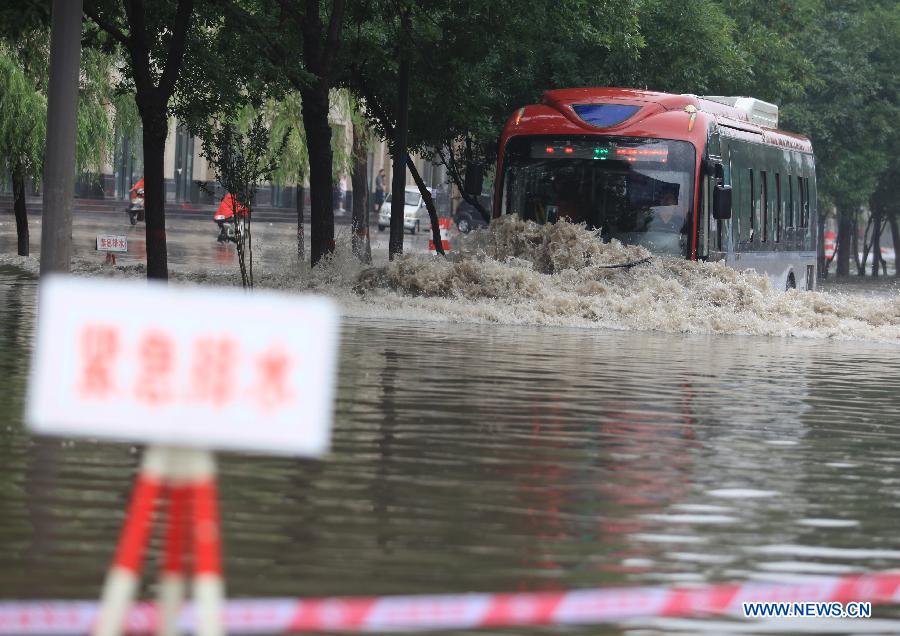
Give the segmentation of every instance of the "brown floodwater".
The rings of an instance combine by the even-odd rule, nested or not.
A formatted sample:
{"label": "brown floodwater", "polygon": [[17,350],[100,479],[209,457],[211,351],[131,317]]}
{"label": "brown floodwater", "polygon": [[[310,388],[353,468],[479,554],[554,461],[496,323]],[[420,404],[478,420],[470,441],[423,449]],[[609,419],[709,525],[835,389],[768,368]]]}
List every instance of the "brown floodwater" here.
{"label": "brown floodwater", "polygon": [[[333,450],[321,461],[261,457],[231,453],[219,455],[226,574],[229,597],[355,595],[436,592],[547,590],[587,587],[756,580],[793,581],[812,576],[900,568],[900,349],[894,344],[749,336],[695,335],[576,328],[348,318],[343,325]],[[141,451],[135,446],[32,437],[23,426],[22,415],[35,310],[36,278],[9,268],[0,271],[0,599],[96,599],[111,556]],[[600,628],[515,630],[515,634],[793,633],[900,633],[899,608],[876,607],[872,620],[845,621],[812,619],[750,624],[725,619],[648,621]],[[147,577],[142,594],[153,594],[152,576]]]}

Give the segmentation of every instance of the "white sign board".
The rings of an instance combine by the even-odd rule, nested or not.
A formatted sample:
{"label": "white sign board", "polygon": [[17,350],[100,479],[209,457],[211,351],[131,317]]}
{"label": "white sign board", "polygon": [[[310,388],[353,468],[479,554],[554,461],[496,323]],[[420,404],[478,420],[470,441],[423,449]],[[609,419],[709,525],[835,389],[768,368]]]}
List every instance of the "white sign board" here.
{"label": "white sign board", "polygon": [[123,235],[97,235],[96,240],[97,244],[96,251],[119,252],[127,252],[127,236]]}
{"label": "white sign board", "polygon": [[41,280],[37,330],[25,416],[33,432],[64,436],[84,436],[216,449],[247,450],[316,457],[329,449],[338,344],[339,317],[335,304],[324,298],[205,288],[182,288],[143,281],[92,280],[53,275]]}

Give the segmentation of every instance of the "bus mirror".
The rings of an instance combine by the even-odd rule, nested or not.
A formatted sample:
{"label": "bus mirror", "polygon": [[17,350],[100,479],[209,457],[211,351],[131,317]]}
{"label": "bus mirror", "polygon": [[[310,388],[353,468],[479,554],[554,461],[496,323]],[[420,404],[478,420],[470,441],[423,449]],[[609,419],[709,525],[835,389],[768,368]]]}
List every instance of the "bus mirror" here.
{"label": "bus mirror", "polygon": [[713,206],[713,215],[716,220],[726,220],[731,218],[732,214],[732,189],[730,185],[718,184],[714,187]]}
{"label": "bus mirror", "polygon": [[468,194],[478,196],[482,194],[484,175],[484,167],[478,163],[471,162],[467,164],[464,181],[464,191]]}

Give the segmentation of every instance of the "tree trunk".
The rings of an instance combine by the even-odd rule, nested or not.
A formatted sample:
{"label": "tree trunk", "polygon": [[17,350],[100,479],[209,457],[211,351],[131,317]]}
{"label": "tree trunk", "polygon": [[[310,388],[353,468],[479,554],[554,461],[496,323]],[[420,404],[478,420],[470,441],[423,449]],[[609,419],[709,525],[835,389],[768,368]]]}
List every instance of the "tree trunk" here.
{"label": "tree trunk", "polygon": [[872,210],[872,251],[873,261],[871,269],[871,276],[876,279],[879,275],[879,270],[881,263],[881,255],[880,242],[882,227],[882,216],[880,210]]}
{"label": "tree trunk", "polygon": [[850,218],[845,214],[839,212],[838,233],[837,258],[837,263],[836,276],[849,276],[849,260],[851,247],[855,247],[854,230],[854,224]]}
{"label": "tree trunk", "polygon": [[895,213],[890,215],[889,219],[895,256],[895,276],[900,278],[900,224],[898,221],[897,214]]}
{"label": "tree trunk", "polygon": [[74,205],[75,162],[78,94],[82,24],[82,0],[53,0],[51,16],[50,66],[47,99],[47,118],[43,189],[43,206],[40,261],[41,275],[51,272],[70,272],[72,233],[72,212]]}
{"label": "tree trunk", "polygon": [[147,278],[151,279],[168,280],[167,264],[167,244],[166,239],[164,161],[165,147],[168,130],[168,122],[165,109],[158,113],[150,112],[146,108],[142,110],[144,167],[144,175],[147,270]]}
{"label": "tree trunk", "polygon": [[14,198],[14,208],[17,236],[18,255],[23,256],[28,256],[30,247],[29,233],[25,195],[25,178],[24,169],[21,163],[17,161],[12,173],[12,182]]}
{"label": "tree trunk", "polygon": [[414,180],[426,204],[429,214],[432,232],[432,238],[437,254],[445,255],[442,243],[438,218],[434,201],[431,193],[419,174],[412,160],[408,157],[407,164],[412,174]]}
{"label": "tree trunk", "polygon": [[299,174],[298,176],[296,190],[297,231],[297,250],[298,260],[302,263],[305,258],[304,229],[304,199],[305,195],[303,187],[300,184],[302,181]]}
{"label": "tree trunk", "polygon": [[[861,258],[859,257],[858,250],[858,244],[854,244],[854,256],[856,261],[857,275],[861,277],[865,277],[865,264],[868,259],[869,252],[871,244],[869,240],[869,232],[872,220],[870,215],[863,234],[863,254]],[[858,239],[858,227],[854,227],[854,238]]]}
{"label": "tree trunk", "polygon": [[[393,149],[393,168],[391,214],[389,248],[389,260],[403,253],[405,199],[406,168],[407,160],[409,59],[405,48],[407,44],[401,42],[399,70],[396,121]],[[403,17],[404,28],[399,38],[404,39],[408,36],[408,17]]]}
{"label": "tree trunk", "polygon": [[353,165],[351,180],[353,195],[352,218],[352,247],[354,255],[363,263],[371,263],[371,250],[369,236],[369,197],[367,175],[367,165],[368,155],[367,150],[360,127],[354,123],[353,128]]}
{"label": "tree trunk", "polygon": [[302,114],[307,137],[307,145],[309,160],[309,184],[311,204],[311,266],[317,265],[322,258],[335,250],[332,190],[332,159],[331,140],[332,132],[328,121],[329,103],[328,91],[316,87],[301,91],[302,105]]}

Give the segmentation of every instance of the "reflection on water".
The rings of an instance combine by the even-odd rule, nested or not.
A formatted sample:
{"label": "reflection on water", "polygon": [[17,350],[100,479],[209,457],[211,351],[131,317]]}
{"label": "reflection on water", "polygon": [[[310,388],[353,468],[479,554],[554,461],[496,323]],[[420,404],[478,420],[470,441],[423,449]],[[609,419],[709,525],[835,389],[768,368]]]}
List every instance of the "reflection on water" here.
{"label": "reflection on water", "polygon": [[[900,490],[900,356],[896,347],[815,341],[373,321],[354,320],[344,325],[333,454],[322,462],[225,454],[221,460],[221,489],[229,594],[235,596],[358,594],[559,589],[573,587],[748,580],[797,580],[806,576],[900,567],[900,535],[896,531]],[[21,423],[27,357],[34,315],[35,280],[0,271],[0,368],[6,385],[0,403],[0,598],[96,598],[111,552],[140,453],[128,446],[28,437]],[[621,626],[608,632],[723,631],[737,628],[734,622],[692,620]],[[896,608],[876,608],[875,617],[889,621],[884,633],[900,631]],[[847,624],[821,622],[821,630],[849,631]]]}

